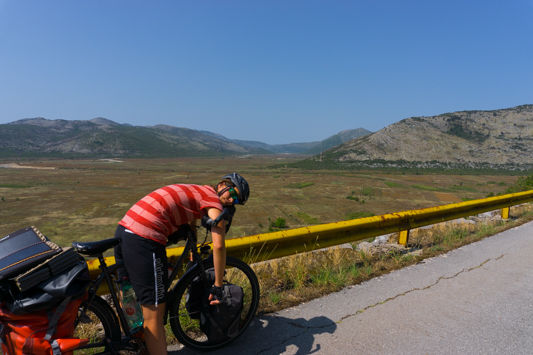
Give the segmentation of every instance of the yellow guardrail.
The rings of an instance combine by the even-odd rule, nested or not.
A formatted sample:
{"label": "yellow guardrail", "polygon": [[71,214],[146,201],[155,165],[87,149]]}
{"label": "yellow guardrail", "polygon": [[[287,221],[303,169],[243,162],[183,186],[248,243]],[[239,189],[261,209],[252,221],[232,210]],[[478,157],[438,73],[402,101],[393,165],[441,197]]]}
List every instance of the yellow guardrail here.
{"label": "yellow guardrail", "polygon": [[[533,201],[533,190],[523,192],[422,209],[394,213],[370,217],[286,230],[226,240],[226,247],[227,255],[256,262],[268,260],[322,248],[334,246],[391,233],[399,232],[399,244],[408,245],[409,230],[458,218],[470,216],[489,211],[502,209],[502,218],[508,218],[510,207],[527,202]],[[183,251],[183,247],[166,249],[169,260],[177,260]],[[94,277],[100,273],[98,260],[89,260],[88,264],[91,275]],[[110,257],[106,259],[106,264],[110,265],[114,263],[114,258]],[[101,293],[105,293],[103,283]]]}

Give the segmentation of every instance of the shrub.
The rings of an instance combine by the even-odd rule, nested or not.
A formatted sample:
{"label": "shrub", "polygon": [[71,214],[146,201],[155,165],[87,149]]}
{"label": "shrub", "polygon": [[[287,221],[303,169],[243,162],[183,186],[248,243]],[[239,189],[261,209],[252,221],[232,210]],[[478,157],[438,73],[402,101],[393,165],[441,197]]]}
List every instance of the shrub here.
{"label": "shrub", "polygon": [[[276,221],[271,221],[268,229],[270,232],[275,231],[279,229],[287,227],[286,226],[286,220],[283,218],[280,217],[275,220]],[[270,221],[270,218],[269,219]]]}
{"label": "shrub", "polygon": [[286,220],[283,218],[277,218],[275,222],[274,223],[275,227],[280,228],[284,228],[286,225]]}
{"label": "shrub", "polygon": [[520,177],[515,184],[506,189],[505,193],[512,193],[533,190],[533,173],[532,175]]}

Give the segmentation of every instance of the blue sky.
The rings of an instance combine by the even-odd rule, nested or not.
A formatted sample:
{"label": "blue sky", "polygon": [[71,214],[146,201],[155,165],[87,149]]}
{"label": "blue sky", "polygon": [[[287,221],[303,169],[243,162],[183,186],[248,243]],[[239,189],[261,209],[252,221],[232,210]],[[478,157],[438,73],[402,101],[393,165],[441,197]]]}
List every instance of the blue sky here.
{"label": "blue sky", "polygon": [[360,1],[271,0],[267,1],[197,0],[138,1],[132,0],[64,0],[0,0],[0,124],[31,117],[44,117],[48,119],[86,120],[98,117],[135,125],[165,124],[215,132],[234,139],[255,140],[273,144],[322,140],[343,130],[362,127],[375,132],[406,117],[431,115],[464,110],[489,110],[533,103],[533,0]]}

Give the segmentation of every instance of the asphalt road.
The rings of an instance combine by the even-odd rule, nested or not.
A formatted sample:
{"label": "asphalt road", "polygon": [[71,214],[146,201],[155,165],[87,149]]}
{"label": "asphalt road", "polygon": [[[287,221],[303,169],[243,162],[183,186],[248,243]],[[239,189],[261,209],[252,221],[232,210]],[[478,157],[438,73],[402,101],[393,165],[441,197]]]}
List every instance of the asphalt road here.
{"label": "asphalt road", "polygon": [[[234,343],[216,352],[222,354],[435,354],[533,354],[533,226],[532,222],[418,264],[383,276],[299,306],[256,319],[248,331]],[[173,355],[195,354],[187,348],[169,352]]]}

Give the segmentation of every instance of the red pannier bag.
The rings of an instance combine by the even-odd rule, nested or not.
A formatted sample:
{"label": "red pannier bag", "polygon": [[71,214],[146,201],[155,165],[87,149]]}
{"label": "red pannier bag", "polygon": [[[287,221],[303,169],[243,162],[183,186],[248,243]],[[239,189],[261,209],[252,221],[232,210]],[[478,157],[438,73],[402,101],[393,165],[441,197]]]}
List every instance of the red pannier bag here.
{"label": "red pannier bag", "polygon": [[[0,332],[2,342],[1,347],[4,355],[57,355],[61,354],[66,355],[71,355],[73,350],[88,343],[88,339],[73,338],[75,321],[78,314],[78,310],[82,302],[88,298],[86,296],[73,300],[68,299],[50,312],[42,311],[31,314],[26,314],[16,315],[12,313],[5,307],[0,307],[0,318],[2,329]],[[55,325],[51,324],[57,322]]]}

